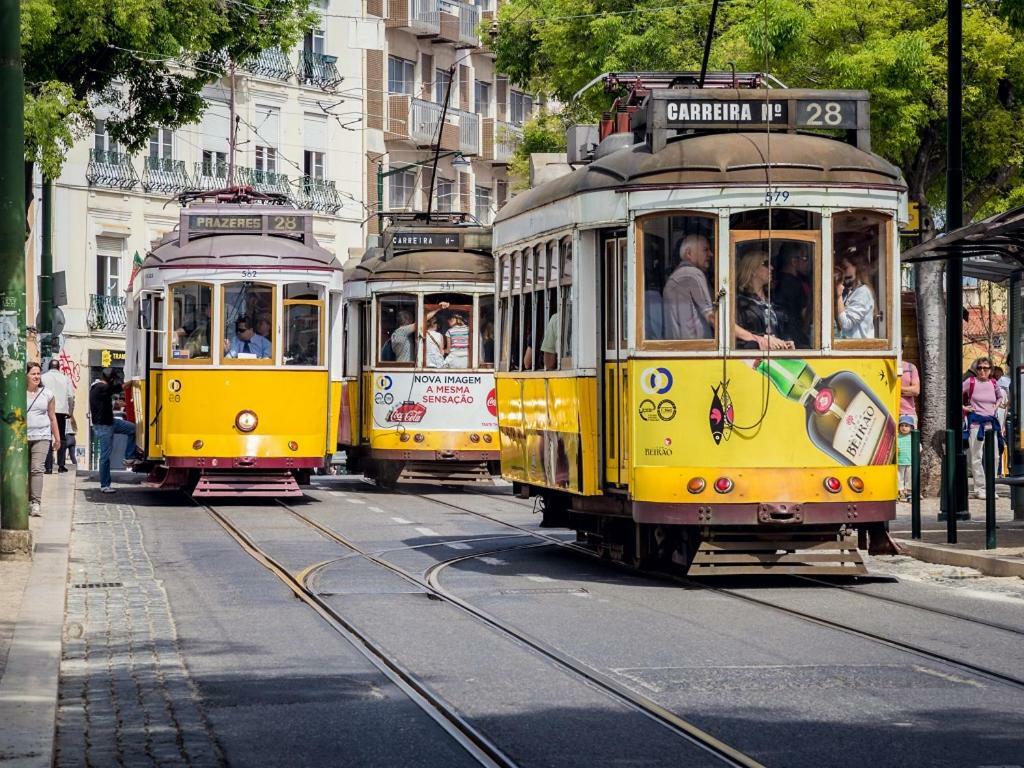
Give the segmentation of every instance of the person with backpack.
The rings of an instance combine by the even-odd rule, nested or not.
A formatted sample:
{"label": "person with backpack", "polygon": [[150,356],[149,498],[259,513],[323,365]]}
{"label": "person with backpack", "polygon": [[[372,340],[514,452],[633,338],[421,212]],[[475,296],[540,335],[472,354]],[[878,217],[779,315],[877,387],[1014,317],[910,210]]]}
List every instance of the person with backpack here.
{"label": "person with backpack", "polygon": [[996,413],[997,409],[1006,399],[1006,394],[991,377],[992,363],[987,357],[977,359],[972,367],[974,374],[967,377],[962,385],[963,403],[971,461],[975,498],[985,499],[985,480],[983,458],[984,435],[986,430],[994,430],[998,440],[997,456],[1002,450],[1002,438]]}

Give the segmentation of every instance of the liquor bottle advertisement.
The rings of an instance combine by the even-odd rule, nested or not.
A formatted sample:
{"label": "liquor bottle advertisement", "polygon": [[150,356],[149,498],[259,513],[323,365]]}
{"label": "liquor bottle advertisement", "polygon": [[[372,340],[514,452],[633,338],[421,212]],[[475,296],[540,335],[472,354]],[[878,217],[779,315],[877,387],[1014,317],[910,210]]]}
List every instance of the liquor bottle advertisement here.
{"label": "liquor bottle advertisement", "polygon": [[636,464],[653,466],[824,467],[888,465],[895,463],[896,425],[894,415],[898,413],[899,383],[894,359],[807,359],[775,358],[763,359],[705,360],[631,361],[632,446]]}

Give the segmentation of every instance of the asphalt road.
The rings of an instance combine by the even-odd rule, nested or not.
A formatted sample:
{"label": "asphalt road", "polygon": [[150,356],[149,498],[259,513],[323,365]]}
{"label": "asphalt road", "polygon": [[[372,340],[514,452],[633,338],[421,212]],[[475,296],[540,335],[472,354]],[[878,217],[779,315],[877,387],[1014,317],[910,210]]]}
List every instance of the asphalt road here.
{"label": "asphalt road", "polygon": [[[535,531],[539,520],[526,502],[421,487],[405,489],[425,496],[384,492],[349,478],[325,483],[295,508],[418,578],[441,562],[478,554],[444,568],[439,577],[444,588],[688,721],[768,766],[1024,766],[1024,687],[716,592],[623,571],[607,563],[551,545],[524,549],[530,535],[442,504],[466,507]],[[132,491],[123,501],[135,505],[146,549],[169,599],[183,657],[225,761],[233,765],[466,765],[475,763],[429,717],[221,529],[206,512],[176,496]],[[336,610],[456,708],[521,766],[719,765],[707,752],[423,589],[343,547],[273,503],[214,505],[293,574],[308,570],[307,582]],[[818,616],[1006,674],[1024,677],[1024,636],[877,600],[863,594],[789,580],[727,582],[737,593]],[[856,585],[859,589],[1024,629],[1024,601],[987,601],[920,583],[880,581]]]}

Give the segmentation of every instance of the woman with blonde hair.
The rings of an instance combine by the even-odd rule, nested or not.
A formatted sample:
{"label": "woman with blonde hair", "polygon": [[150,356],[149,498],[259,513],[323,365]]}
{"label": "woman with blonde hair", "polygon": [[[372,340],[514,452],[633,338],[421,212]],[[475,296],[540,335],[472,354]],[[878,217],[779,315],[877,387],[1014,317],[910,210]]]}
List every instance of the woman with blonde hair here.
{"label": "woman with blonde hair", "polygon": [[789,350],[795,347],[792,341],[782,339],[777,336],[782,326],[777,310],[768,298],[767,288],[771,280],[771,259],[765,251],[754,249],[739,258],[736,281],[737,288],[735,333],[738,349]]}
{"label": "woman with blonde hair", "polygon": [[53,450],[58,451],[60,447],[59,431],[55,411],[54,395],[41,384],[42,371],[39,362],[29,362],[27,366],[27,406],[26,416],[29,453],[29,484],[30,516],[37,516],[41,515],[41,501],[45,460],[52,444]]}

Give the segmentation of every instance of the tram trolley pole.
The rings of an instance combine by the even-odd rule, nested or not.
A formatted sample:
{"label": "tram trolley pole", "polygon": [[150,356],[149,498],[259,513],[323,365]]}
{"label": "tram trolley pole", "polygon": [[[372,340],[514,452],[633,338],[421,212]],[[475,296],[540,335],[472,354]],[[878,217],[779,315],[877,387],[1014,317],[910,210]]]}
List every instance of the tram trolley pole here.
{"label": "tram trolley pole", "polygon": [[911,434],[911,538],[915,540],[921,539],[921,506],[920,483],[921,479],[920,444],[920,430],[914,429]]}
{"label": "tram trolley pole", "polygon": [[996,452],[995,448],[996,438],[994,429],[986,429],[984,433],[984,462],[986,497],[985,506],[985,521],[986,549],[996,549],[996,539],[996,485],[995,481],[996,465]]}

